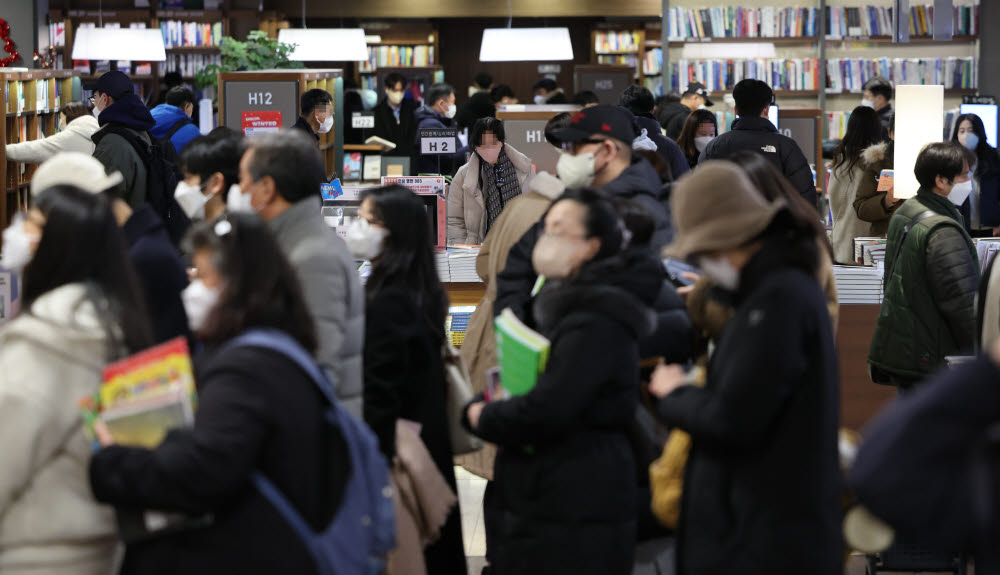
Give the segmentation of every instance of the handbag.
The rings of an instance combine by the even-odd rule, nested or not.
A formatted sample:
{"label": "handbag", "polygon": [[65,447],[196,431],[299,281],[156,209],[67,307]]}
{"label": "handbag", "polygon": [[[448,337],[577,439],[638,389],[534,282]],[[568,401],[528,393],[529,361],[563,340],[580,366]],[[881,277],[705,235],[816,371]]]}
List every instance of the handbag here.
{"label": "handbag", "polygon": [[478,451],[483,448],[483,441],[472,435],[462,425],[466,406],[474,397],[470,376],[467,368],[457,349],[446,340],[442,346],[442,356],[446,387],[446,411],[453,455],[464,455]]}
{"label": "handbag", "polygon": [[649,466],[650,485],[652,496],[651,508],[654,515],[665,527],[676,529],[679,522],[685,468],[691,445],[691,438],[689,434],[675,427],[671,432],[662,455]]}

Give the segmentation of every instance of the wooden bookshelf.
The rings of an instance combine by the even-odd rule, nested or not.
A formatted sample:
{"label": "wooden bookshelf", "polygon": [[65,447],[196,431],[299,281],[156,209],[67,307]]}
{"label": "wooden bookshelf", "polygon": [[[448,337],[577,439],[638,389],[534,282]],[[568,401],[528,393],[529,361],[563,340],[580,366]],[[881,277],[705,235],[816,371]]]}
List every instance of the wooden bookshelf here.
{"label": "wooden bookshelf", "polygon": [[0,203],[0,223],[6,228],[17,211],[30,206],[30,180],[37,166],[7,161],[5,144],[35,140],[55,134],[58,128],[58,115],[63,104],[74,100],[74,94],[79,94],[80,75],[72,70],[32,70],[25,72],[0,72],[0,102],[6,102],[4,122],[0,122],[0,138],[5,145],[0,147],[0,179],[4,186],[4,201]]}
{"label": "wooden bookshelf", "polygon": [[[385,75],[380,73],[384,69],[391,68],[404,74],[408,71],[415,72],[430,70],[439,71],[440,51],[438,31],[432,25],[419,23],[362,22],[361,26],[369,37],[376,36],[381,40],[376,42],[368,42],[369,60],[365,62],[359,62],[355,68],[355,81],[359,87],[379,91],[381,86],[377,79]],[[391,53],[394,47],[397,52],[413,50],[414,54],[409,61],[400,55],[396,61],[380,65],[378,54],[387,50]],[[416,62],[416,52],[422,48],[426,50],[426,62]]]}

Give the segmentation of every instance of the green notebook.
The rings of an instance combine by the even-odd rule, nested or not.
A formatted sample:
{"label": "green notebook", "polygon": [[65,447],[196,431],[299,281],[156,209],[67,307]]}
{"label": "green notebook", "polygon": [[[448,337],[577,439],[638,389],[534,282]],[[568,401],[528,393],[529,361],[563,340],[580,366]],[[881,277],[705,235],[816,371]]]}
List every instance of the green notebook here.
{"label": "green notebook", "polygon": [[520,321],[510,309],[505,309],[495,320],[495,333],[501,383],[504,389],[512,396],[524,395],[533,389],[539,376],[545,369],[551,345],[549,340]]}

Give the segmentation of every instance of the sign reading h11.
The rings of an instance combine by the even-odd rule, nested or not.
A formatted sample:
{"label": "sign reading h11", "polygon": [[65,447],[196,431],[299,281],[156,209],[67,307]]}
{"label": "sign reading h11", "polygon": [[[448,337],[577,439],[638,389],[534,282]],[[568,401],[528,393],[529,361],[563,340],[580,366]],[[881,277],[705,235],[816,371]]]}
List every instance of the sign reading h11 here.
{"label": "sign reading h11", "polygon": [[457,142],[457,130],[453,129],[436,130],[430,129],[420,129],[419,135],[421,154],[427,155],[442,154],[454,154],[458,151]]}
{"label": "sign reading h11", "polygon": [[373,129],[375,126],[375,117],[374,112],[369,111],[369,112],[358,111],[352,113],[352,129]]}

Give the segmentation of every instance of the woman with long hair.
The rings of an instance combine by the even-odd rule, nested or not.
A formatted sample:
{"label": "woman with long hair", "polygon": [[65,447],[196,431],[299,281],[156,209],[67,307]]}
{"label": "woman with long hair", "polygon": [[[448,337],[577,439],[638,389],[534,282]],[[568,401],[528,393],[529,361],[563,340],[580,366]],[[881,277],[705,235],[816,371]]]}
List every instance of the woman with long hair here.
{"label": "woman with long hair", "polygon": [[114,517],[109,508],[96,504],[89,492],[86,467],[93,452],[82,425],[77,401],[99,390],[104,365],[150,346],[153,336],[139,286],[127,257],[124,241],[106,198],[70,186],[54,186],[34,197],[34,206],[4,232],[3,266],[23,273],[21,312],[0,330],[0,433],[4,446],[0,454],[0,573],[31,573],[105,575],[114,568],[118,536]]}
{"label": "woman with long hair", "polygon": [[[448,298],[437,274],[428,213],[422,200],[403,186],[388,186],[364,192],[362,196],[360,224],[349,233],[349,244],[355,256],[372,261],[372,272],[365,285],[366,295],[364,369],[364,419],[376,434],[383,454],[391,462],[396,452],[395,440],[396,424],[400,418],[420,424],[420,437],[442,475],[453,490],[457,489],[446,409],[446,388],[442,355]],[[441,530],[440,538],[424,550],[427,573],[447,575],[466,574],[466,568],[459,509],[455,507]]]}
{"label": "woman with long hair", "polygon": [[874,109],[864,106],[858,106],[851,112],[846,133],[836,150],[830,176],[828,188],[829,199],[833,216],[833,243],[835,260],[839,263],[846,264],[856,263],[854,255],[854,238],[871,235],[871,224],[859,218],[854,206],[858,191],[864,179],[864,173],[867,166],[863,156],[868,148],[882,141],[881,125],[878,114]]}
{"label": "woman with long hair", "polygon": [[718,120],[714,113],[703,109],[694,110],[687,118],[677,141],[692,170],[697,166],[700,155],[711,140],[718,136]]}
{"label": "woman with long hair", "polygon": [[120,507],[181,513],[208,524],[181,530],[127,547],[122,574],[182,574],[239,573],[244,574],[319,573],[309,550],[293,528],[251,482],[257,471],[278,489],[313,530],[327,527],[338,508],[348,479],[346,443],[325,424],[327,397],[300,365],[284,353],[263,346],[229,343],[249,330],[264,330],[309,355],[317,346],[316,331],[295,272],[263,221],[253,216],[230,214],[225,219],[197,224],[185,238],[198,276],[184,293],[184,302],[196,334],[207,347],[195,360],[199,398],[193,427],[171,431],[156,449],[117,446],[102,438],[103,448],[90,463],[91,488],[97,500]]}
{"label": "woman with long hair", "polygon": [[871,224],[869,235],[876,237],[885,237],[888,231],[889,221],[894,213],[902,204],[904,200],[895,198],[892,184],[888,190],[879,191],[878,187],[881,171],[894,169],[894,124],[895,120],[894,115],[889,121],[888,135],[890,140],[873,144],[863,151],[862,156],[864,170],[857,188],[854,209],[859,219]]}
{"label": "woman with long hair", "polygon": [[976,154],[977,161],[972,179],[973,191],[960,208],[968,230],[984,230],[980,235],[991,235],[994,228],[1000,227],[1000,156],[995,148],[988,143],[984,125],[980,117],[974,114],[962,114],[956,119],[952,139]]}
{"label": "woman with long hair", "polygon": [[741,168],[728,161],[708,162],[678,184],[670,199],[678,233],[665,253],[674,258],[696,258],[701,269],[735,305],[735,313],[719,338],[708,367],[705,387],[694,387],[678,366],[658,367],[650,384],[650,393],[659,399],[656,408],[660,421],[691,434],[691,447],[686,463],[677,540],[677,574],[726,573],[737,563],[746,574],[807,572],[826,575],[842,574],[840,491],[841,480],[837,446],[839,393],[836,350],[825,298],[815,276],[820,254],[813,226],[792,213],[785,200],[767,201]]}

